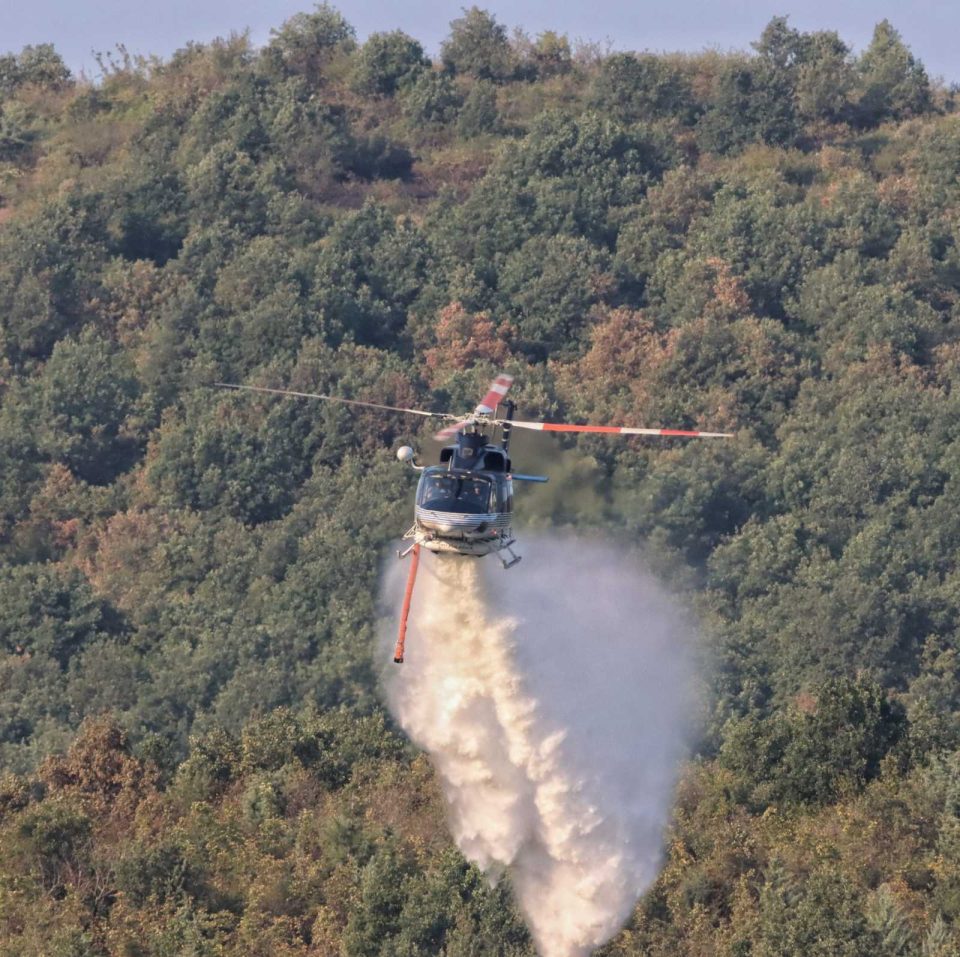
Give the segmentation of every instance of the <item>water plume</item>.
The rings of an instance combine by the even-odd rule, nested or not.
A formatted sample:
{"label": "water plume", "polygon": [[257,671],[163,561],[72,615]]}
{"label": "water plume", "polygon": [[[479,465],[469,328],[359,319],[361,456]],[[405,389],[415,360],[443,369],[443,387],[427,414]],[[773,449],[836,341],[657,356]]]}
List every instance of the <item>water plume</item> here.
{"label": "water plume", "polygon": [[[480,560],[424,553],[410,617],[406,663],[387,672],[384,689],[391,710],[412,739],[429,753],[444,786],[453,836],[463,853],[495,879],[507,869],[541,957],[582,957],[611,937],[627,918],[636,900],[657,875],[676,772],[683,753],[692,710],[690,622],[638,562],[613,546],[543,536],[523,541],[524,562],[505,572],[494,557]],[[389,574],[385,592],[395,607],[407,566],[396,565]]]}

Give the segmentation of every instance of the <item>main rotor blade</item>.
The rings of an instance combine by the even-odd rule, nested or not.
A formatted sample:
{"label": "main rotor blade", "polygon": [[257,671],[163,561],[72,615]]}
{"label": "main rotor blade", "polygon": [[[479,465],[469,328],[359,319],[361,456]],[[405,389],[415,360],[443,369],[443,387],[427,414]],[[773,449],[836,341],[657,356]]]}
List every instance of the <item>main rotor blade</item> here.
{"label": "main rotor blade", "polygon": [[[680,437],[717,438],[733,437],[733,433],[725,433],[687,430],[642,428],[584,425],[571,425],[559,423],[541,422],[529,422],[512,420],[510,424],[516,428],[549,432],[576,433],[591,433],[637,435]],[[505,424],[506,420],[496,420],[491,424]]]}
{"label": "main rotor blade", "polygon": [[[470,416],[463,417],[444,428],[433,437],[438,441],[445,441],[454,437],[465,427],[479,420],[474,418],[480,416],[479,422],[487,422],[486,417],[493,413],[505,396],[513,382],[513,376],[503,373],[495,378],[491,384],[487,393]],[[458,419],[455,415],[449,419]]]}
{"label": "main rotor blade", "polygon": [[466,426],[471,424],[471,419],[453,422],[451,425],[446,426],[440,431],[434,435],[434,439],[438,441],[445,441],[455,436]]}
{"label": "main rotor blade", "polygon": [[397,407],[327,395],[264,387],[217,382],[212,385],[229,389],[325,400],[353,406],[366,407],[380,410],[391,411],[449,420],[457,419],[455,415],[447,413],[439,413],[402,407]]}
{"label": "main rotor blade", "polygon": [[513,382],[513,376],[506,374],[500,374],[492,382],[486,395],[476,407],[474,411],[474,415],[489,415],[494,412],[505,396]]}

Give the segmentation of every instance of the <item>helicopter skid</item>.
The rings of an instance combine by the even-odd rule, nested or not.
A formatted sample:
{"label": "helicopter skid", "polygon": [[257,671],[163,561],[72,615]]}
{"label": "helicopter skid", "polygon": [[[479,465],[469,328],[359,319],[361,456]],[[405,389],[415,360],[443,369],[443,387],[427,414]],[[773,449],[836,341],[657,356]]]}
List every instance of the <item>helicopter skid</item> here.
{"label": "helicopter skid", "polygon": [[499,550],[502,546],[499,540],[490,540],[472,541],[464,539],[451,540],[438,537],[432,537],[425,536],[419,541],[423,547],[438,554],[457,554],[475,557],[481,557]]}
{"label": "helicopter skid", "polygon": [[412,552],[415,546],[419,545],[437,554],[454,554],[472,557],[479,557],[506,550],[510,556],[510,561],[502,561],[505,568],[511,567],[520,561],[520,557],[515,555],[510,547],[515,543],[514,539],[503,536],[482,539],[448,538],[440,536],[435,532],[413,526],[403,536],[404,540],[412,540],[411,544],[397,553],[399,559],[404,558]]}

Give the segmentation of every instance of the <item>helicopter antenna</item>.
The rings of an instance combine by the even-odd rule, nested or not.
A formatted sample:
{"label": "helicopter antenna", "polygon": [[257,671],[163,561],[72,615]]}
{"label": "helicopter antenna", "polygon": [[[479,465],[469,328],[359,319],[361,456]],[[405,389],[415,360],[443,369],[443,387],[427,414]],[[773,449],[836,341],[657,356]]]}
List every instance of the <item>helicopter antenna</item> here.
{"label": "helicopter antenna", "polygon": [[506,411],[506,416],[502,423],[502,441],[504,453],[508,453],[512,427],[512,419],[516,406],[512,399],[506,399],[503,404]]}

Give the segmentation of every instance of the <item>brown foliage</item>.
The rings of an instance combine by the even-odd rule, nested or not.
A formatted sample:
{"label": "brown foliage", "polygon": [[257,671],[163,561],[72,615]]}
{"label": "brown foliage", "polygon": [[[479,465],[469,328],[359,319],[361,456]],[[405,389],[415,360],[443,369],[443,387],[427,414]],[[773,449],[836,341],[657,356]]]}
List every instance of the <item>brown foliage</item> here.
{"label": "brown foliage", "polygon": [[43,485],[32,499],[30,505],[30,524],[45,526],[56,547],[67,548],[76,545],[82,528],[82,523],[74,514],[80,483],[66,466],[55,462],[50,467]]}
{"label": "brown foliage", "polygon": [[605,416],[604,424],[620,424],[637,410],[636,390],[648,372],[655,355],[663,347],[651,321],[642,312],[625,308],[617,308],[600,313],[591,331],[590,348],[578,362],[555,366],[557,384],[565,394],[582,396],[582,413],[589,412]]}
{"label": "brown foliage", "polygon": [[114,515],[100,533],[94,553],[83,569],[94,588],[101,594],[109,598],[121,610],[129,612],[142,611],[169,590],[168,568],[153,560],[154,552],[169,540],[174,531],[191,532],[197,524],[191,517],[177,516],[174,520],[155,511],[128,511]]}
{"label": "brown foliage", "polygon": [[705,261],[714,270],[713,301],[707,305],[706,316],[713,318],[726,318],[731,319],[751,315],[752,305],[741,278],[733,274],[729,263],[717,257],[711,257]]}
{"label": "brown foliage", "polygon": [[435,345],[425,350],[425,362],[432,385],[437,386],[449,372],[468,369],[481,362],[489,362],[501,368],[510,358],[510,344],[515,335],[515,330],[506,322],[498,327],[487,313],[469,313],[460,302],[453,302],[441,310],[434,329]]}
{"label": "brown foliage", "polygon": [[558,388],[575,414],[613,425],[675,426],[680,415],[702,427],[719,428],[750,420],[796,388],[801,372],[780,327],[751,315],[749,299],[739,280],[720,259],[707,261],[714,273],[713,296],[699,318],[667,330],[659,330],[644,312],[621,308],[600,312],[591,333],[590,348],[577,362],[552,366]]}
{"label": "brown foliage", "polygon": [[[125,347],[134,347],[139,344],[140,338],[150,319],[155,314],[162,300],[161,272],[151,261],[139,260],[132,263],[114,263],[106,273],[104,285],[106,294],[103,302],[99,304],[99,310],[111,328],[118,342]],[[140,356],[141,364],[146,361],[146,356]]]}
{"label": "brown foliage", "polygon": [[131,754],[126,733],[109,715],[85,719],[65,756],[49,756],[40,767],[38,775],[51,791],[74,793],[95,814],[128,817],[134,810],[146,791],[155,783],[142,762]]}

